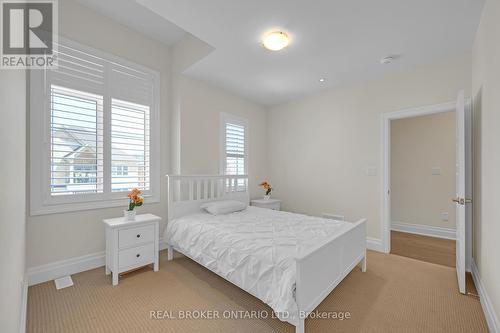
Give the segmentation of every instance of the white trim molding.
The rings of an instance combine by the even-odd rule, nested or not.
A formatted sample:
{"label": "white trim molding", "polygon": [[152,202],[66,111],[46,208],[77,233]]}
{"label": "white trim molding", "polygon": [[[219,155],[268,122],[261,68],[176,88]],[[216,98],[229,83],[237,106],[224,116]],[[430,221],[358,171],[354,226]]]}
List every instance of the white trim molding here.
{"label": "white trim molding", "polygon": [[472,276],[477,290],[480,298],[481,307],[482,307],[489,329],[491,333],[500,333],[500,323],[497,317],[484,285],[480,277],[478,269],[476,263],[474,259],[472,259],[472,266],[471,264],[472,272]]}
{"label": "white trim molding", "polygon": [[367,249],[375,251],[384,253],[385,252],[383,246],[382,241],[383,240],[370,237],[367,237],[366,243]]}
{"label": "white trim molding", "polygon": [[456,230],[451,228],[445,228],[426,225],[412,224],[393,221],[391,224],[391,230],[421,235],[440,238],[456,240]]}
{"label": "white trim molding", "polygon": [[30,268],[27,271],[28,282],[30,286],[49,281],[65,276],[66,276],[97,268],[105,265],[105,254],[104,251],[95,253],[73,258],[58,261]]}
{"label": "white trim molding", "polygon": [[[50,263],[30,268],[27,271],[27,285],[30,286],[49,281],[65,276],[71,275],[105,266],[105,252],[104,251],[77,257],[71,258]],[[167,246],[162,237],[160,239],[160,251],[165,250]]]}

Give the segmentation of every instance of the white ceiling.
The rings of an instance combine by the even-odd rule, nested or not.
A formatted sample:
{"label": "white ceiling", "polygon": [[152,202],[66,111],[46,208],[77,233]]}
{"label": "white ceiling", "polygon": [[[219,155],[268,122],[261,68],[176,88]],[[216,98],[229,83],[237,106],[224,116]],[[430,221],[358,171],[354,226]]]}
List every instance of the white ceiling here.
{"label": "white ceiling", "polygon": [[[187,70],[186,74],[213,83],[261,104],[270,105],[286,102],[320,90],[359,80],[370,78],[407,67],[430,62],[466,52],[471,48],[484,0],[258,0],[212,0],[208,1],[192,0],[136,0],[154,12],[214,47],[214,51]],[[288,32],[292,39],[291,46],[279,52],[270,52],[260,45],[261,35],[273,28],[278,28]],[[399,57],[392,65],[380,65],[380,58],[388,55],[394,55]],[[117,6],[115,12],[123,11],[122,6]],[[317,80],[322,77],[327,79],[323,84]]]}
{"label": "white ceiling", "polygon": [[81,4],[92,9],[97,12],[146,35],[167,45],[172,45],[185,37],[186,33],[184,30],[173,24],[161,16],[153,12],[142,6],[133,0],[76,0]]}

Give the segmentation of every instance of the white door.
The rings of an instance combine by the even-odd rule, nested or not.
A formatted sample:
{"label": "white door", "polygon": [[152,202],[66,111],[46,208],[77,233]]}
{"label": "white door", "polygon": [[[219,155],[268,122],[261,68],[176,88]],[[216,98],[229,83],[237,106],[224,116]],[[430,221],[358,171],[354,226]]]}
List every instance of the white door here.
{"label": "white door", "polygon": [[456,195],[453,200],[456,206],[456,266],[459,289],[460,293],[465,294],[466,290],[465,283],[465,229],[466,216],[465,207],[465,180],[466,176],[465,163],[465,142],[466,138],[465,133],[465,102],[464,91],[460,91],[458,96],[456,110],[456,191]]}

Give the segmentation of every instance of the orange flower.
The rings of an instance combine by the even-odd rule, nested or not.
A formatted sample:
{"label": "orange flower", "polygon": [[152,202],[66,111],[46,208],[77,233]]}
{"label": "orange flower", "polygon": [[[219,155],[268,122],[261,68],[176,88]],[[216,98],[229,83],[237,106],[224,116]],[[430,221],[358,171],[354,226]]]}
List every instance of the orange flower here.
{"label": "orange flower", "polygon": [[144,199],[143,198],[142,196],[137,196],[133,198],[134,203],[142,203]]}
{"label": "orange flower", "polygon": [[133,189],[128,193],[128,197],[131,199],[135,197],[136,197],[141,194],[141,191],[139,189],[135,188]]}
{"label": "orange flower", "polygon": [[128,210],[131,211],[137,206],[137,207],[142,206],[143,202],[144,204],[144,199],[141,195],[140,196],[141,192],[139,189],[135,188],[128,193],[129,203]]}
{"label": "orange flower", "polygon": [[269,195],[270,191],[271,193],[272,188],[270,184],[266,181],[265,181],[260,184],[259,185],[259,186],[264,188],[266,191],[266,195]]}

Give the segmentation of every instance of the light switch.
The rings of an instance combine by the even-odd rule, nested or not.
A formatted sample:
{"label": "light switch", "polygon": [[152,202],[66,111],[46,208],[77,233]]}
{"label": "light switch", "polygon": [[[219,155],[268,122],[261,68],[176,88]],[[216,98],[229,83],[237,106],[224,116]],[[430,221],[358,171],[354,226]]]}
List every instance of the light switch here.
{"label": "light switch", "polygon": [[441,168],[437,167],[433,167],[432,170],[432,175],[441,175]]}
{"label": "light switch", "polygon": [[441,220],[444,221],[448,221],[449,219],[449,213],[447,212],[442,212],[441,215]]}
{"label": "light switch", "polygon": [[375,167],[368,167],[366,170],[366,175],[369,176],[376,176],[377,174],[377,168]]}

